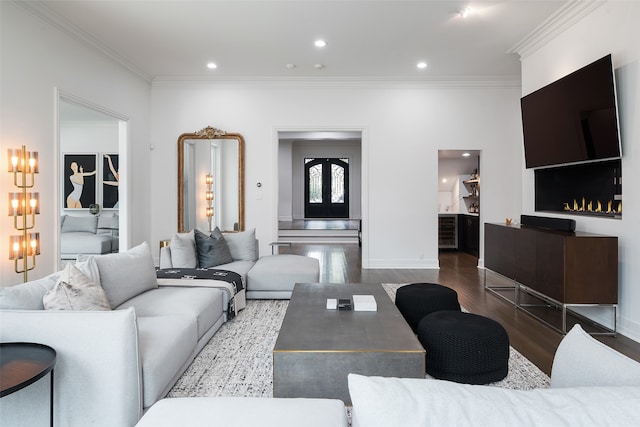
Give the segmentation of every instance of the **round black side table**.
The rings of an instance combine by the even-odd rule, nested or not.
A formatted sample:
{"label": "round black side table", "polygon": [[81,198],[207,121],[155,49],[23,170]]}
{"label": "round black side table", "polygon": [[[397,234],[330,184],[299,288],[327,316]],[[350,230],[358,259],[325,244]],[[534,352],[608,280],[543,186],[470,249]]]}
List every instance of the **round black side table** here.
{"label": "round black side table", "polygon": [[19,343],[0,343],[0,398],[6,396],[22,389],[37,381],[46,375],[50,373],[50,426],[53,426],[54,412],[54,378],[53,371],[56,361],[56,352],[50,347],[42,344],[17,342]]}

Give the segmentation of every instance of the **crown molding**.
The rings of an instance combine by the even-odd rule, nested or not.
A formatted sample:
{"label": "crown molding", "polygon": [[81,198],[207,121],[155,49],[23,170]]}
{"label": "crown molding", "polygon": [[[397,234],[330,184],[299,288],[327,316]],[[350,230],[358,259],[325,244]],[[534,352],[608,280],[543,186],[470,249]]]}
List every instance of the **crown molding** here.
{"label": "crown molding", "polygon": [[515,53],[519,55],[521,60],[527,57],[545,45],[596,9],[604,4],[609,0],[572,0],[566,4],[543,22],[531,32],[506,52],[509,53]]}
{"label": "crown molding", "polygon": [[217,78],[159,77],[152,80],[152,88],[199,88],[206,87],[245,88],[249,87],[260,88],[317,89],[335,88],[342,89],[426,89],[447,88],[451,89],[460,88],[521,88],[521,77],[502,76],[491,77],[465,76],[461,77],[434,78],[417,80],[413,79],[401,79],[397,77],[336,77],[308,78],[304,77],[296,78],[260,77],[232,78],[227,79],[219,77]]}
{"label": "crown molding", "polygon": [[152,76],[141,69],[136,65],[105,45],[100,41],[79,28],[57,14],[48,7],[44,1],[12,1],[14,3],[33,15],[44,21],[65,34],[96,52],[119,64],[129,71],[148,82],[152,82]]}

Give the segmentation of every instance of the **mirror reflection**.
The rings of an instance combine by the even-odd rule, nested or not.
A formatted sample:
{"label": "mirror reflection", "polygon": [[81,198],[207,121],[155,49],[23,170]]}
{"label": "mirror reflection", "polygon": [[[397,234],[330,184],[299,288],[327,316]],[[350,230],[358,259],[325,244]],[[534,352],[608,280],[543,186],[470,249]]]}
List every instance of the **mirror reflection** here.
{"label": "mirror reflection", "polygon": [[244,141],[241,135],[236,133],[228,133],[212,127],[208,127],[198,132],[182,134],[178,140],[178,231],[184,232],[194,229],[210,231],[217,226],[221,231],[244,231]]}

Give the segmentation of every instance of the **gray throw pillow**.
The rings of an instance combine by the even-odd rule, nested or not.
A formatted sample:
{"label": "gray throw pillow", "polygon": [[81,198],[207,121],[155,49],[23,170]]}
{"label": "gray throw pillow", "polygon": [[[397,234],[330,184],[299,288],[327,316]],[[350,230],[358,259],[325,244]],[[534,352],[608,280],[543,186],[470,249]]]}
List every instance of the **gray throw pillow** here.
{"label": "gray throw pillow", "polygon": [[[200,268],[209,268],[228,263],[234,262],[224,237],[217,227],[209,236],[199,230],[195,230],[195,235],[198,258],[198,263]],[[173,257],[173,248],[172,250],[172,259]]]}
{"label": "gray throw pillow", "polygon": [[100,281],[112,308],[115,308],[131,298],[144,292],[158,287],[154,262],[148,242],[143,243],[125,252],[94,256],[99,271]]}
{"label": "gray throw pillow", "polygon": [[187,233],[178,233],[172,237],[170,244],[172,267],[175,268],[196,268],[198,265],[197,261],[196,244],[194,233],[194,229]]}
{"label": "gray throw pillow", "polygon": [[90,232],[95,234],[97,230],[98,219],[95,215],[87,216],[76,216],[66,215],[66,216],[62,224],[61,233],[74,232]]}
{"label": "gray throw pillow", "polygon": [[109,302],[103,289],[70,262],[69,262],[59,279],[54,287],[43,296],[43,305],[46,310],[77,310],[106,311],[111,309]]}

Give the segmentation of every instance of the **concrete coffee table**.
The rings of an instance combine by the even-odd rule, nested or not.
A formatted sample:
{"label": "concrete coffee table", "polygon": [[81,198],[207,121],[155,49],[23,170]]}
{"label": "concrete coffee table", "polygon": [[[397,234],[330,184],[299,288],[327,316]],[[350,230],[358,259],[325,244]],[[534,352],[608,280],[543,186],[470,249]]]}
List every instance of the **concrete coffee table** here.
{"label": "concrete coffee table", "polygon": [[[273,352],[273,387],[274,397],[337,398],[350,405],[347,378],[349,373],[390,377],[425,378],[425,351],[416,337],[381,285],[377,284],[298,284],[294,288]],[[377,304],[377,312],[329,310],[325,307],[328,298],[348,298],[353,300],[353,295],[373,295]]]}

